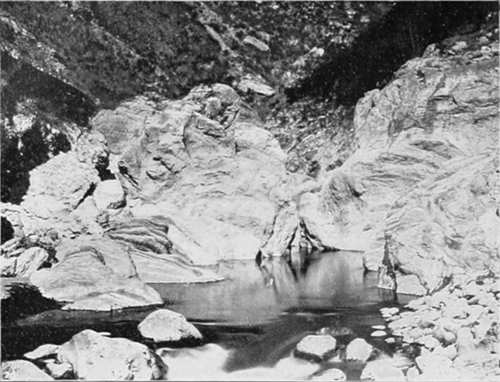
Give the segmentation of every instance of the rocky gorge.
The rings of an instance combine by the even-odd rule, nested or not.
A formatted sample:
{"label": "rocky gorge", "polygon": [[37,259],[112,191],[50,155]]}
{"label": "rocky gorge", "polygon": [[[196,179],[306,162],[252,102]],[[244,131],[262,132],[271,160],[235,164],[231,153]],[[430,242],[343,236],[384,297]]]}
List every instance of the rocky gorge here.
{"label": "rocky gorge", "polygon": [[[2,339],[2,377],[13,380],[83,379],[332,380],[354,379],[403,381],[500,379],[499,316],[499,122],[498,3],[453,3],[273,2],[154,3],[6,2],[0,6],[2,65],[2,247]],[[50,320],[60,325],[61,337],[27,343],[31,328],[49,328]]]}

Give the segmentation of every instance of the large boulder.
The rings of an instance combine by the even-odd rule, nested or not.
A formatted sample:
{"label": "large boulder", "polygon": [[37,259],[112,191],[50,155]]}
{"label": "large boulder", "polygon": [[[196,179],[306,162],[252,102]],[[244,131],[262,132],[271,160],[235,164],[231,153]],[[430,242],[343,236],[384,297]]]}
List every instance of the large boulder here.
{"label": "large boulder", "polygon": [[52,370],[62,369],[71,370],[72,375],[77,379],[90,380],[155,380],[166,379],[167,367],[160,357],[143,344],[123,338],[110,338],[100,333],[87,329],[75,335],[68,341],[59,346],[55,345],[45,346],[43,349],[39,348],[29,354],[30,358],[40,360],[53,358],[49,363]]}
{"label": "large boulder", "polygon": [[78,247],[78,240],[65,242],[67,249],[62,244],[58,252],[59,262],[51,268],[38,270],[31,275],[30,282],[37,287],[45,297],[67,303],[62,309],[95,310],[111,310],[134,306],[161,304],[163,301],[156,291],[142,282],[138,277],[134,265],[126,251],[111,240],[104,238],[99,238],[94,241],[84,241]]}
{"label": "large boulder", "polygon": [[[195,88],[183,100],[154,102],[141,96],[124,103],[114,110],[102,110],[92,121],[93,128],[103,133],[113,155],[119,155],[117,167],[123,187],[127,190],[127,203],[133,216],[147,218],[156,215],[168,216],[176,230],[170,238],[173,245],[183,249],[196,264],[209,264],[221,259],[252,258],[264,247],[268,253],[284,253],[298,223],[295,216],[288,214],[293,223],[285,224],[288,234],[282,234],[273,228],[287,208],[292,205],[290,180],[284,167],[285,155],[272,135],[263,128],[256,115],[243,104],[235,91],[226,85],[217,84]],[[265,245],[272,242],[272,247]]]}
{"label": "large boulder", "polygon": [[[92,215],[88,213],[88,207],[85,203],[95,187],[100,181],[97,168],[92,158],[80,157],[77,151],[73,150],[68,152],[58,154],[43,164],[30,171],[30,185],[24,198],[20,205],[14,205],[7,203],[2,203],[0,212],[13,225],[15,236],[35,236],[46,235],[56,238],[70,238],[86,232],[102,232]],[[43,243],[50,246],[55,243]]]}
{"label": "large boulder", "polygon": [[397,272],[397,290],[408,293],[429,293],[441,287],[448,277],[459,269],[486,269],[492,267],[498,271],[499,257],[495,237],[499,222],[495,210],[495,169],[499,167],[496,152],[498,141],[498,82],[497,59],[492,46],[467,53],[467,61],[461,55],[450,56],[429,50],[424,57],[408,61],[395,75],[395,79],[384,88],[368,92],[356,105],[354,120],[354,132],[357,149],[342,165],[327,174],[322,186],[302,195],[299,202],[299,218],[303,220],[310,234],[326,245],[340,249],[365,251],[365,265],[370,271],[389,266],[388,273]]}
{"label": "large boulder", "polygon": [[138,329],[143,337],[152,339],[156,342],[172,342],[184,340],[201,340],[202,336],[196,327],[187,321],[185,317],[182,314],[165,309],[160,309],[150,314],[139,324]]}

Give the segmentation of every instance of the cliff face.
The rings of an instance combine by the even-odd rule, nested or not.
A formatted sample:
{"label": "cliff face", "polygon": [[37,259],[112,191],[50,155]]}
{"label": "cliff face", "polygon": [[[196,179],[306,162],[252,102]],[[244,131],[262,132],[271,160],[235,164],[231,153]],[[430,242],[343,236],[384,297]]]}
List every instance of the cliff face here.
{"label": "cliff face", "polygon": [[[383,4],[306,3],[291,5],[284,3],[215,3],[58,2],[36,3],[3,2],[0,6],[0,24],[2,60],[2,148],[2,201],[20,202],[29,185],[28,172],[57,153],[68,151],[95,112],[102,108],[112,108],[125,99],[145,93],[174,98],[187,94],[193,87],[201,83],[223,82],[237,88],[247,101],[259,106],[263,114],[268,113],[269,96],[280,93],[280,88],[294,83],[311,71],[328,45],[348,46],[368,23],[383,16],[391,6]],[[36,153],[30,148],[37,144],[42,149]]]}
{"label": "cliff face", "polygon": [[[204,281],[218,278],[197,266],[229,258],[251,258],[260,255],[292,255],[317,249],[349,249],[365,251],[365,268],[380,271],[381,285],[392,284],[386,276],[395,275],[399,291],[433,293],[459,270],[493,268],[498,258],[492,231],[498,217],[493,212],[498,126],[498,36],[496,5],[416,4],[408,14],[402,4],[378,3],[87,3],[66,3],[2,3],[0,16],[2,59],[2,202],[2,216],[8,219],[16,237],[4,247],[5,256],[14,259],[28,246],[48,249],[51,260],[60,264],[32,279],[49,295],[57,295],[52,282],[81,258],[91,258],[99,272],[112,274],[118,284],[128,276],[119,269],[135,267],[134,277],[155,281]],[[113,288],[105,284],[102,290],[91,290],[71,299],[92,306],[114,304]],[[128,252],[121,262],[108,255],[112,248]],[[78,281],[70,275],[64,282],[78,289]],[[65,249],[78,242],[77,256]],[[86,294],[101,294],[97,300],[87,300]]]}

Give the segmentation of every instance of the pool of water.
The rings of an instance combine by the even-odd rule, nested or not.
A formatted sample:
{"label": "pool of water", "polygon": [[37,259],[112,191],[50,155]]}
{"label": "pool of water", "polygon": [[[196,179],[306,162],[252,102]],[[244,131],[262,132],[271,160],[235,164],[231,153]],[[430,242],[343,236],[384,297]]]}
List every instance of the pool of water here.
{"label": "pool of water", "polygon": [[[184,347],[170,351],[170,363],[188,362],[191,356],[197,359],[208,358],[211,364],[220,363],[220,369],[228,373],[255,368],[272,368],[288,359],[297,342],[306,335],[325,327],[329,327],[349,335],[338,337],[341,346],[354,337],[364,337],[383,352],[391,353],[394,349],[381,338],[371,338],[372,326],[385,323],[379,313],[380,307],[397,305],[393,295],[376,288],[376,274],[364,272],[361,254],[350,252],[334,252],[315,255],[299,268],[294,268],[281,258],[263,260],[260,265],[253,261],[236,261],[220,263],[216,270],[225,277],[224,281],[201,284],[152,284],[166,301],[165,306],[183,314],[200,329],[208,345],[189,349]],[[144,342],[153,348],[159,346],[142,340],[136,326],[153,308],[129,309],[113,312],[63,311],[59,309],[51,309],[35,314],[27,315],[2,323],[2,357],[6,359],[19,358],[25,352],[45,343],[62,343],[81,330],[89,328]],[[359,377],[359,370],[345,370],[351,378]],[[216,363],[212,357],[219,357]]]}

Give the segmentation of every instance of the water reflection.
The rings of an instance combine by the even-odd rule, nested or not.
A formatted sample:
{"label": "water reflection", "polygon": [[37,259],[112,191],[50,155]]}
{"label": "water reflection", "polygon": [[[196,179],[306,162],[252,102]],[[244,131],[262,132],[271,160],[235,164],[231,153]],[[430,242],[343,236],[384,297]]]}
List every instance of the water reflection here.
{"label": "water reflection", "polygon": [[223,282],[208,284],[152,284],[158,290],[164,299],[169,300],[171,308],[182,313],[192,320],[207,322],[225,322],[229,324],[241,325],[260,324],[278,317],[282,312],[321,311],[365,306],[382,302],[384,298],[376,286],[376,273],[364,273],[361,253],[349,252],[334,252],[320,254],[309,260],[307,266],[294,270],[283,258],[263,259],[260,265],[250,261],[236,261],[219,264],[218,272],[226,278]]}
{"label": "water reflection", "polygon": [[[340,345],[355,336],[363,337],[387,353],[391,350],[382,338],[376,339],[370,338],[371,326],[384,323],[378,311],[382,305],[393,304],[376,287],[376,273],[364,273],[361,254],[349,252],[322,253],[310,259],[299,269],[292,269],[284,259],[279,258],[263,260],[259,265],[252,261],[234,261],[219,264],[217,271],[227,278],[222,282],[204,284],[152,284],[160,293],[166,302],[165,307],[182,313],[200,329],[207,343],[215,343],[227,350],[223,368],[227,372],[259,367],[274,367],[281,360],[290,356],[292,349],[301,338],[324,327],[328,327],[349,335],[338,338]],[[2,356],[6,358],[18,358],[24,353],[44,343],[62,343],[81,330],[89,328],[99,331],[108,331],[113,336],[125,337],[144,342],[137,330],[137,324],[155,308],[150,307],[109,312],[71,311],[51,310],[21,318],[2,327]],[[153,349],[158,345],[148,343]],[[357,376],[357,371],[348,375]]]}

